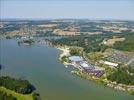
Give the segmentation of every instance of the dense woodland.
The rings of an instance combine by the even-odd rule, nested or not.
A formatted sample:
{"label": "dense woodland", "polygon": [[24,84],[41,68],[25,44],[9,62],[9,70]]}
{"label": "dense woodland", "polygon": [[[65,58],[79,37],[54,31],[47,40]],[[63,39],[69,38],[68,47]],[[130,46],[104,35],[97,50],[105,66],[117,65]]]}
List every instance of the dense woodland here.
{"label": "dense woodland", "polygon": [[104,51],[106,47],[105,45],[101,44],[101,43],[103,40],[105,36],[106,35],[94,35],[88,36],[90,35],[83,35],[83,34],[79,36],[67,37],[56,40],[54,40],[52,41],[54,45],[62,45],[75,46],[82,47],[83,48],[85,52],[90,52],[95,51],[93,52],[100,51]]}
{"label": "dense woodland", "polygon": [[18,93],[24,94],[28,94],[33,92],[35,89],[36,88],[27,81],[28,80],[17,79],[11,78],[7,76],[1,76],[0,79],[0,86],[2,86],[6,88],[14,91]]}
{"label": "dense woodland", "polygon": [[[76,46],[81,47],[85,50],[84,51],[89,53],[90,52],[101,52],[99,51],[103,52],[108,48],[112,48],[124,51],[130,51],[130,52],[134,51],[134,33],[119,33],[117,34],[107,34],[91,35],[86,35],[82,34],[79,36],[75,36],[62,38],[57,40],[53,40],[52,43],[55,45],[61,45]],[[120,37],[124,37],[125,39],[126,40],[121,42],[117,42],[112,46],[107,46],[102,43],[104,39],[109,39],[114,37],[112,36]]]}
{"label": "dense woodland", "polygon": [[118,83],[120,83],[128,85],[134,85],[134,70],[133,66],[129,66],[131,67],[121,68],[119,68],[107,77],[109,79],[107,80],[116,81]]}
{"label": "dense woodland", "polygon": [[124,35],[125,39],[123,42],[116,42],[113,47],[115,49],[121,50],[124,51],[134,52],[134,33],[130,34],[128,34]]}

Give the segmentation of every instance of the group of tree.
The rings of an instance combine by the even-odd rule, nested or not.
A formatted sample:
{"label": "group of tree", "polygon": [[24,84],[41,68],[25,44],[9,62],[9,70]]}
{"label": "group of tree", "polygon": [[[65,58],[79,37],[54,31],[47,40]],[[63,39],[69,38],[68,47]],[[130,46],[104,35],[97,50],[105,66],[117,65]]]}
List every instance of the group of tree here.
{"label": "group of tree", "polygon": [[74,46],[81,47],[83,48],[85,52],[96,52],[103,51],[101,52],[106,51],[104,50],[108,47],[106,45],[102,44],[102,40],[103,42],[104,38],[108,38],[112,35],[111,34],[107,35],[102,34],[94,35],[86,35],[82,34],[79,36],[74,36],[66,37],[56,40],[52,40],[52,43],[55,45],[61,45]]}
{"label": "group of tree", "polygon": [[1,76],[0,79],[0,86],[2,86],[6,88],[14,91],[18,93],[24,94],[28,94],[33,92],[35,89],[35,87],[26,80],[12,78],[7,76]]}
{"label": "group of tree", "polygon": [[[82,34],[78,36],[68,36],[60,39],[54,40],[52,40],[53,45],[58,45],[63,46],[61,45],[74,46],[81,47],[83,48],[85,52],[89,53],[90,52],[103,52],[108,48],[112,48],[120,50],[129,51],[134,51],[134,38],[133,40],[134,36],[134,33],[120,33],[116,34],[110,33],[112,34],[108,33],[110,34],[104,34],[90,35]],[[103,45],[103,40],[105,39],[109,39],[113,38],[113,36],[117,37],[121,37],[125,38],[125,41],[120,42],[116,42],[113,46],[108,46],[104,44]]]}
{"label": "group of tree", "polygon": [[77,55],[82,56],[83,54],[83,48],[79,47],[73,47],[69,49],[70,53],[70,55]]}
{"label": "group of tree", "polygon": [[118,68],[118,69],[108,76],[107,77],[108,80],[115,81],[118,83],[120,83],[128,85],[134,85],[134,68],[130,66],[131,67],[122,68]]}
{"label": "group of tree", "polygon": [[61,63],[67,62],[68,61],[67,56],[62,56],[61,59]]}
{"label": "group of tree", "polygon": [[114,44],[113,48],[116,49],[124,51],[134,52],[134,33],[130,34],[128,34],[124,35],[125,40],[123,41],[119,41]]}

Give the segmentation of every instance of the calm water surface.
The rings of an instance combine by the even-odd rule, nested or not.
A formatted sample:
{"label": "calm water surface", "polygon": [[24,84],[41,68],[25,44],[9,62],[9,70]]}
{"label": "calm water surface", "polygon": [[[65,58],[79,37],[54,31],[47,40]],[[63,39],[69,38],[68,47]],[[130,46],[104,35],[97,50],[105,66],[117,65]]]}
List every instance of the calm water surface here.
{"label": "calm water surface", "polygon": [[73,75],[69,72],[73,69],[71,68],[65,68],[63,64],[59,63],[58,59],[58,55],[62,52],[54,48],[42,45],[34,45],[29,47],[23,46],[18,46],[17,41],[18,40],[12,39],[10,40],[0,40],[0,64],[2,64],[4,68],[1,72],[1,74],[8,75],[10,75],[14,77],[20,77],[26,79],[27,79],[37,88],[37,92],[41,94],[42,98],[46,98],[48,100],[134,100],[134,96],[128,94],[120,91],[115,91],[115,90],[98,85],[91,81],[88,81],[79,77]]}

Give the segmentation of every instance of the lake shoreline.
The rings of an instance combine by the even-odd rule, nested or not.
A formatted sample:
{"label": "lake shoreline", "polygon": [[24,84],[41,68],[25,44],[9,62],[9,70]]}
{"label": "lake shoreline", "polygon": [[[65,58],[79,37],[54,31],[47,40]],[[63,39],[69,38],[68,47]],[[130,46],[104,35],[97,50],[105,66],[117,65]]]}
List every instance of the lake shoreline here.
{"label": "lake shoreline", "polygon": [[[71,71],[71,73],[76,75],[82,78],[89,80],[95,81],[96,83],[100,83],[105,86],[108,87],[112,88],[112,89],[121,91],[126,92],[132,95],[134,95],[134,91],[132,90],[134,90],[134,86],[132,85],[119,84],[115,82],[110,81],[105,79],[102,79],[98,78],[86,73],[84,73],[80,70],[77,68],[78,67],[74,64],[67,62],[63,62],[62,64],[67,68],[66,66],[70,65],[78,69],[78,70],[78,71],[75,70]],[[70,47],[65,47],[67,46],[63,47],[54,47],[57,49],[62,51],[62,53],[60,53],[59,58],[60,62],[62,60],[60,59],[64,56],[68,57],[69,55],[70,57],[69,51],[70,53],[69,48]],[[84,74],[86,74],[86,78],[85,75]]]}
{"label": "lake shoreline", "polygon": [[[5,40],[1,42],[2,46],[2,50],[1,52],[5,55],[1,55],[3,59],[2,60],[1,64],[7,68],[3,68],[2,73],[8,73],[8,75],[13,75],[15,78],[17,75],[17,78],[22,76],[27,77],[27,79],[37,87],[37,91],[36,92],[40,94],[42,99],[59,100],[83,100],[81,99],[88,100],[92,99],[99,100],[107,100],[108,98],[112,98],[115,100],[127,100],[125,99],[133,100],[133,96],[119,91],[116,93],[114,90],[106,88],[101,88],[101,86],[97,85],[92,81],[91,82],[87,80],[81,78],[71,74],[70,71],[74,69],[74,67],[72,66],[68,66],[68,68],[63,68],[67,66],[65,66],[57,60],[60,56],[59,55],[64,52],[62,51],[53,47],[45,46],[44,44],[42,45],[29,46],[28,48],[24,46],[18,46],[17,41],[13,39],[9,40]],[[103,96],[101,99],[95,96],[99,94]],[[14,56],[14,59],[11,58]],[[13,50],[17,50],[17,52],[15,51]],[[113,93],[115,93],[114,95],[113,97]],[[7,57],[6,58],[6,59],[3,58]],[[43,77],[41,76],[44,75]],[[56,95],[54,94],[57,93]],[[60,94],[62,93],[63,95]],[[81,95],[78,94],[80,93]]]}

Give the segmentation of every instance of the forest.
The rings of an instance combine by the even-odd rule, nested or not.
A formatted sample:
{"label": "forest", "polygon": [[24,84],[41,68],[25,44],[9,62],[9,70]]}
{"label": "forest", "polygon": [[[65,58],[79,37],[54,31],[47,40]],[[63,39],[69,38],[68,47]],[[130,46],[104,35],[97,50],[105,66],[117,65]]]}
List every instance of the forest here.
{"label": "forest", "polygon": [[[87,35],[81,34],[80,36],[76,36],[66,37],[60,39],[54,40],[52,40],[52,43],[55,45],[59,45],[76,46],[81,47],[83,48],[85,52],[89,53],[90,52],[101,52],[99,51],[104,52],[107,48],[111,48],[119,50],[133,52],[134,50],[134,33],[122,33],[114,34],[110,33],[112,34],[105,34],[91,35]],[[117,37],[121,37],[125,38],[125,40],[121,42],[117,42],[112,46],[108,46],[103,44],[103,40],[106,39],[110,39],[114,37],[112,36]]]}
{"label": "forest", "polygon": [[128,85],[134,85],[134,73],[133,75],[134,71],[134,67],[133,69],[132,66],[128,66],[130,67],[123,68],[119,68],[111,74],[108,76],[107,75],[108,80],[115,81],[118,83],[120,83]]}
{"label": "forest", "polygon": [[130,34],[128,34],[124,35],[125,39],[123,42],[119,42],[119,41],[114,44],[113,48],[116,49],[124,51],[133,52],[134,52],[134,33]]}

